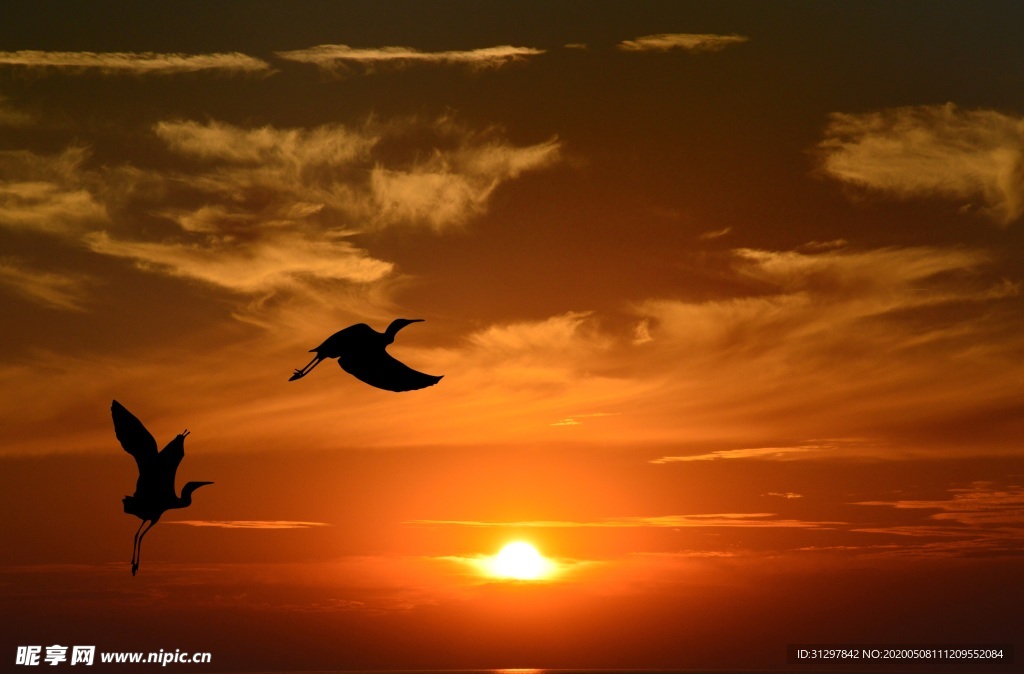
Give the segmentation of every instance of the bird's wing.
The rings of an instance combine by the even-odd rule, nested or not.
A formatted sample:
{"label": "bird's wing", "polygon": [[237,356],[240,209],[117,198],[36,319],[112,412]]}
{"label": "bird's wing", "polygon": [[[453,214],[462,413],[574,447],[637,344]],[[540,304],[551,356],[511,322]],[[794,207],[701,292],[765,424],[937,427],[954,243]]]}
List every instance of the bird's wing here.
{"label": "bird's wing", "polygon": [[157,445],[155,439],[138,419],[118,402],[115,399],[112,403],[111,410],[116,436],[125,451],[132,455],[136,460],[141,471],[144,465],[154,459],[157,454]]}
{"label": "bird's wing", "polygon": [[169,491],[172,496],[176,495],[175,484],[176,471],[184,456],[184,434],[179,434],[166,445],[160,452],[157,458],[159,467],[158,488],[162,494]]}
{"label": "bird's wing", "polygon": [[339,357],[339,365],[347,372],[363,382],[375,387],[394,392],[401,392],[420,389],[436,384],[443,377],[430,375],[411,369],[382,350],[369,355],[362,354],[359,358]]}

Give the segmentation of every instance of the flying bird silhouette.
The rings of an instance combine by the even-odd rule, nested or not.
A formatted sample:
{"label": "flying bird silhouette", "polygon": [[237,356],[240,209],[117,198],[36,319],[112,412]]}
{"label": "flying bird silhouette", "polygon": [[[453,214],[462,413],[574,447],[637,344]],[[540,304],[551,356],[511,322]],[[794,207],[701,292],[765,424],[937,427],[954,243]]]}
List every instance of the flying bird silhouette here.
{"label": "flying bird silhouette", "polygon": [[435,384],[443,377],[430,375],[414,370],[395,359],[386,352],[386,347],[393,342],[397,331],[410,324],[424,319],[399,319],[393,320],[384,333],[377,332],[365,324],[357,324],[346,328],[332,335],[319,346],[309,351],[317,354],[304,368],[295,370],[289,381],[301,379],[325,358],[337,358],[341,368],[358,379],[372,386],[389,391],[400,392],[421,389]]}
{"label": "flying bird silhouette", "polygon": [[[193,492],[200,487],[213,482],[189,482],[184,485],[180,497],[176,495],[175,484],[176,471],[184,455],[184,439],[189,433],[188,429],[179,434],[158,453],[156,441],[141,422],[118,402],[113,400],[111,410],[116,436],[125,451],[133,456],[137,464],[139,474],[134,495],[123,497],[124,512],[139,517],[142,521],[135,535],[131,570],[134,577],[139,567],[142,539],[166,510],[191,506]],[[149,525],[143,530],[148,520]]]}

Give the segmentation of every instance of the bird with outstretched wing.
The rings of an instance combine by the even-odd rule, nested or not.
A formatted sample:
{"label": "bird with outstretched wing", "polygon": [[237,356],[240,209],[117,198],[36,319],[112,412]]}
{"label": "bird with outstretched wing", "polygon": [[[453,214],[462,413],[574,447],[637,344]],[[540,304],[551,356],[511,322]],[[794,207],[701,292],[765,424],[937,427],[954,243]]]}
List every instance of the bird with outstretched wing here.
{"label": "bird with outstretched wing", "polygon": [[193,492],[200,487],[213,482],[187,482],[178,497],[175,488],[176,471],[184,456],[184,438],[190,434],[188,430],[183,431],[158,452],[156,442],[152,435],[139,420],[115,399],[110,406],[116,437],[126,452],[135,459],[139,474],[134,495],[123,497],[124,511],[143,520],[135,535],[132,560],[132,575],[138,571],[142,539],[166,510],[191,506]]}
{"label": "bird with outstretched wing", "polygon": [[342,369],[365,383],[380,389],[396,392],[416,390],[432,386],[439,382],[443,377],[426,374],[410,368],[387,353],[386,347],[393,342],[398,331],[409,324],[422,321],[422,319],[395,319],[383,333],[377,332],[367,325],[362,323],[350,326],[332,335],[319,346],[310,350],[317,355],[303,368],[295,370],[289,381],[302,378],[324,359],[336,357]]}

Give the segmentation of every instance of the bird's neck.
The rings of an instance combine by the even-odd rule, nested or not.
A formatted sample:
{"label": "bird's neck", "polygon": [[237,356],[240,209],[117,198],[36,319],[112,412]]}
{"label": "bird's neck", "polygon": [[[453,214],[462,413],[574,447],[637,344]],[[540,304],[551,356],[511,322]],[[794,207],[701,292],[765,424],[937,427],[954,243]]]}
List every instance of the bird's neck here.
{"label": "bird's neck", "polygon": [[200,483],[188,482],[183,488],[180,497],[176,499],[176,503],[170,508],[184,508],[190,506],[192,502],[192,492],[207,483]]}

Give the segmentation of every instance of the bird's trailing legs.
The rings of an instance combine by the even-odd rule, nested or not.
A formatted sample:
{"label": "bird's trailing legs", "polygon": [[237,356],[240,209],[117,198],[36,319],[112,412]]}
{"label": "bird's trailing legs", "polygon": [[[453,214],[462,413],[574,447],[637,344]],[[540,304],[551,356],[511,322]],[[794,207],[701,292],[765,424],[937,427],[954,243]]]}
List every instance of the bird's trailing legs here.
{"label": "bird's trailing legs", "polygon": [[143,532],[143,528],[146,524],[147,520],[143,520],[143,521],[136,533],[133,545],[133,554],[131,571],[133,576],[136,575],[141,558],[141,543],[144,536],[155,523],[155,522],[149,519],[149,525]]}
{"label": "bird's trailing legs", "polygon": [[324,359],[318,354],[306,366],[301,369],[296,369],[288,381],[293,381],[303,377],[307,374],[318,364]]}

